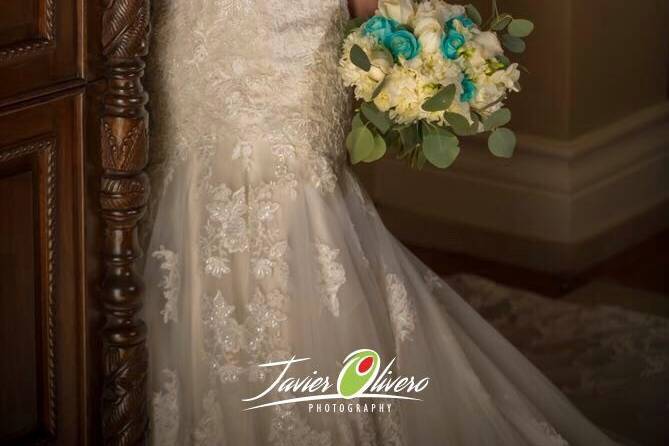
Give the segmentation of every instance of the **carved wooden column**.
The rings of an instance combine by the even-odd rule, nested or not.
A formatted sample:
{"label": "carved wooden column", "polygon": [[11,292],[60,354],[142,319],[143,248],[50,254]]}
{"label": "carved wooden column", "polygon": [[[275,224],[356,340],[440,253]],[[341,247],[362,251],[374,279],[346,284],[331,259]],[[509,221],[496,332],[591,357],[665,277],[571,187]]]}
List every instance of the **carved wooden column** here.
{"label": "carved wooden column", "polygon": [[142,305],[143,281],[135,271],[135,262],[141,255],[137,233],[137,225],[144,213],[149,193],[149,181],[144,171],[148,158],[148,117],[144,106],[148,99],[141,82],[145,65],[143,59],[148,53],[149,15],[149,0],[103,0],[102,42],[105,59],[107,84],[101,128],[101,156],[103,171],[100,196],[102,215],[105,226],[104,255],[105,267],[101,297],[106,322],[103,332],[104,384],[103,395],[103,436],[105,445],[145,445],[148,422],[147,413],[147,370],[146,325],[136,316]]}

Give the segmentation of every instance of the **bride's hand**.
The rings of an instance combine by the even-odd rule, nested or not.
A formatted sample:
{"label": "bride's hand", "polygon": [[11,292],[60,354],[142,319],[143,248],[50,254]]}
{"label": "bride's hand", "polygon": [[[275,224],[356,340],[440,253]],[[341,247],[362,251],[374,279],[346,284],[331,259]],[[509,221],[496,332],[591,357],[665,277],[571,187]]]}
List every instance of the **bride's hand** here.
{"label": "bride's hand", "polygon": [[348,0],[349,5],[349,9],[352,17],[368,17],[374,14],[375,10],[377,9],[378,1],[376,0]]}

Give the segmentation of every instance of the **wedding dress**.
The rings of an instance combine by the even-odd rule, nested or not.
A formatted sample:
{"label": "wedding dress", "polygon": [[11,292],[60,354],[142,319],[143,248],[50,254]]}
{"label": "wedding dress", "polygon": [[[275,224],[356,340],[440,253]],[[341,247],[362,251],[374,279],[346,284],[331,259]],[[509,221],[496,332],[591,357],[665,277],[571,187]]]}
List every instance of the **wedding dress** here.
{"label": "wedding dress", "polygon": [[[348,15],[346,0],[172,0],[155,4],[155,29],[149,83],[152,95],[153,143],[156,165],[154,194],[159,200],[146,263],[147,297],[145,316],[149,326],[152,445],[284,445],[288,446],[361,445],[575,445],[596,446],[614,443],[584,418],[548,380],[443,282],[410,253],[384,227],[373,205],[346,164],[343,144],[352,104],[338,77],[337,68],[342,31]],[[337,376],[348,354],[362,348],[374,349],[386,364],[396,357],[392,370],[396,376],[429,377],[429,385],[417,396],[421,401],[390,399],[356,401],[392,404],[388,411],[317,413],[302,401],[247,410],[253,403],[244,400],[264,392],[280,371],[259,365],[294,358],[310,358],[290,367],[290,376]],[[273,402],[287,398],[274,393]]]}

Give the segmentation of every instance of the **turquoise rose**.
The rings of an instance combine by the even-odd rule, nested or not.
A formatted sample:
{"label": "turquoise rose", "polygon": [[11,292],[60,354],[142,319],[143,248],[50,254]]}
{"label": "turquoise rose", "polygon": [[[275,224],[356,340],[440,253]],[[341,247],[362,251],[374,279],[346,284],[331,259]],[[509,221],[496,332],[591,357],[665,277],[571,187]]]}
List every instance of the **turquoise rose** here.
{"label": "turquoise rose", "polygon": [[451,19],[446,22],[446,28],[450,30],[455,28],[454,23],[455,21],[459,21],[461,25],[468,29],[473,27],[474,26],[474,22],[468,17],[464,15],[459,16]]}
{"label": "turquoise rose", "polygon": [[462,85],[463,91],[460,97],[460,102],[470,102],[474,97],[476,93],[476,87],[473,81],[469,77],[465,76],[461,84]]}
{"label": "turquoise rose", "polygon": [[442,52],[447,59],[453,60],[458,57],[458,50],[464,45],[465,41],[465,37],[461,34],[454,30],[451,30],[443,37],[441,46]]}
{"label": "turquoise rose", "polygon": [[363,35],[370,35],[382,42],[388,35],[397,30],[398,23],[396,21],[380,16],[373,16],[363,24],[362,29]]}
{"label": "turquoise rose", "polygon": [[415,57],[420,53],[420,44],[412,33],[404,29],[400,29],[386,36],[383,42],[385,46],[389,49],[395,59],[397,59],[401,57],[407,60],[413,59]]}

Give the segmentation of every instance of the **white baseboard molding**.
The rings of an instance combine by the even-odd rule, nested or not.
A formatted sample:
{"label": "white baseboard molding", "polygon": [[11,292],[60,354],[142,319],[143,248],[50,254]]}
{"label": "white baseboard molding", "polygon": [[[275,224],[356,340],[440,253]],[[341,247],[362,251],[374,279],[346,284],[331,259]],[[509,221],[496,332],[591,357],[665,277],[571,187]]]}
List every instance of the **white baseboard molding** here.
{"label": "white baseboard molding", "polygon": [[464,147],[454,167],[445,171],[429,168],[419,172],[411,170],[396,160],[385,160],[360,170],[361,176],[389,226],[398,237],[408,242],[475,255],[542,270],[568,272],[581,270],[669,226],[669,103],[664,103],[572,141],[556,141],[521,134],[516,152],[512,160],[496,159],[489,154],[484,141],[476,141]]}

